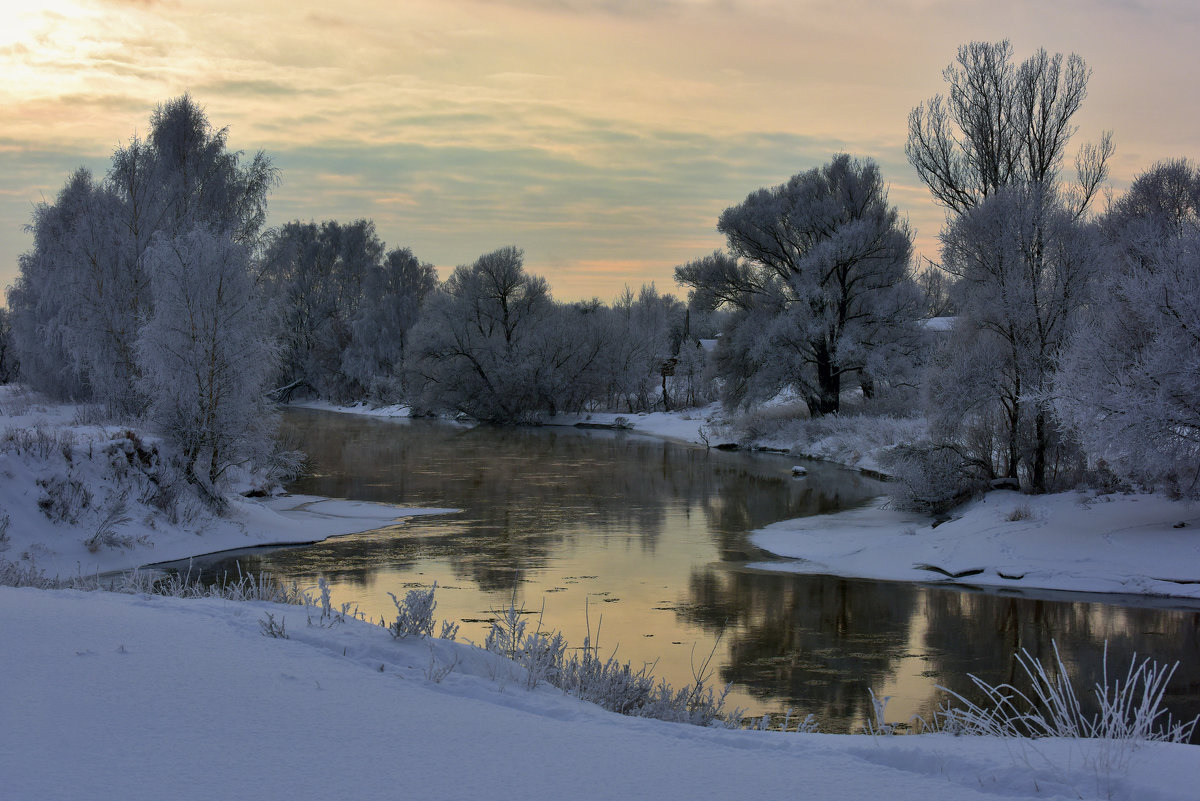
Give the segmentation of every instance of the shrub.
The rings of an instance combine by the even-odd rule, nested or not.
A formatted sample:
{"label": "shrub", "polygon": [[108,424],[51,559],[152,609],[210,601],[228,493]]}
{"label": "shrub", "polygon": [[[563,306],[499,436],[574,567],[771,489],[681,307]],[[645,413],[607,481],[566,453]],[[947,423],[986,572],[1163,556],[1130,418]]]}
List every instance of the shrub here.
{"label": "shrub", "polygon": [[[117,534],[116,528],[130,521],[130,517],[126,514],[127,508],[127,494],[122,492],[109,506],[92,536],[84,540],[84,544],[90,552],[95,553],[102,547],[112,547],[131,548],[138,540],[130,535]],[[144,541],[145,537],[139,538]]]}
{"label": "shrub", "polygon": [[273,613],[267,612],[264,618],[259,621],[260,627],[264,636],[283,639],[289,639],[285,627],[285,618],[281,617],[277,623]]}
{"label": "shrub", "polygon": [[1015,507],[1006,515],[1005,520],[1008,522],[1017,522],[1029,520],[1033,519],[1033,512],[1029,502]]}
{"label": "shrub", "polygon": [[929,514],[939,514],[961,503],[986,487],[986,483],[972,471],[971,467],[954,447],[925,440],[917,443],[900,445],[883,452],[880,460],[886,471],[896,479],[891,493],[892,505],[898,509]]}
{"label": "shrub", "polygon": [[432,636],[434,627],[433,613],[436,607],[434,596],[437,587],[436,582],[427,590],[415,589],[408,591],[403,603],[392,593],[388,593],[397,609],[397,616],[394,622],[387,627],[395,638],[403,639],[413,634],[422,638]]}
{"label": "shrub", "polygon": [[83,483],[77,479],[61,475],[55,475],[50,478],[38,479],[36,483],[44,492],[37,502],[38,506],[51,522],[76,524],[82,514],[91,508],[94,499],[91,493]]}

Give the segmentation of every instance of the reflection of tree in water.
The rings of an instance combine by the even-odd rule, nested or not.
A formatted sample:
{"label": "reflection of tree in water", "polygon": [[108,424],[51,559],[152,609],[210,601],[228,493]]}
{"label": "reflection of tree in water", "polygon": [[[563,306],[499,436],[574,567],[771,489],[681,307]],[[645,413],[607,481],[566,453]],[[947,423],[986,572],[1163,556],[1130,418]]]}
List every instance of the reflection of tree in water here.
{"label": "reflection of tree in water", "polygon": [[1089,602],[999,596],[990,594],[928,589],[922,594],[927,623],[925,638],[931,670],[940,677],[941,684],[971,700],[981,700],[968,676],[968,672],[991,684],[1009,682],[1026,692],[1029,684],[1014,657],[1024,649],[1049,669],[1054,663],[1055,643],[1072,683],[1089,714],[1094,710],[1092,688],[1103,679],[1103,642],[1108,642],[1109,679],[1123,677],[1133,655],[1152,658],[1162,664],[1180,663],[1166,695],[1167,706],[1175,716],[1189,719],[1200,713],[1200,612],[1120,606]]}
{"label": "reflection of tree in water", "polygon": [[862,484],[864,497],[871,493],[865,480],[841,470],[817,470],[803,483],[790,479],[788,461],[702,450],[638,436],[571,429],[503,427],[460,428],[426,421],[397,422],[297,411],[286,416],[290,437],[300,441],[311,461],[311,474],[292,485],[295,492],[419,506],[462,508],[454,526],[426,526],[416,519],[398,537],[418,542],[326,543],[304,558],[326,560],[316,572],[364,578],[371,564],[410,564],[418,558],[442,557],[453,565],[457,580],[471,579],[487,590],[510,589],[525,572],[543,567],[553,550],[578,538],[636,537],[638,547],[653,553],[669,512],[700,508],[719,520],[724,558],[738,558],[747,552],[746,528],[833,507],[835,495]]}
{"label": "reflection of tree in water", "polygon": [[729,645],[730,661],[721,671],[721,681],[732,682],[780,709],[787,707],[814,714],[827,730],[865,720],[869,710],[868,688],[878,689],[893,672],[896,660],[906,653],[913,610],[914,592],[895,592],[895,585],[818,576],[795,576],[714,570],[710,568],[693,572],[688,606],[680,612],[686,619],[714,631],[723,631]]}
{"label": "reflection of tree in water", "polygon": [[[720,493],[708,495],[704,500],[704,510],[711,528],[719,536],[718,547],[725,561],[738,561],[748,559],[746,533],[782,520],[837,511],[852,507],[882,493],[883,485],[856,472],[829,466],[814,467],[804,479],[791,478],[790,470],[782,469],[772,473],[754,473],[747,469],[753,460],[762,460],[762,456],[741,455],[739,463],[719,466],[713,471],[721,487]],[[780,459],[779,464],[786,468],[791,464]]]}

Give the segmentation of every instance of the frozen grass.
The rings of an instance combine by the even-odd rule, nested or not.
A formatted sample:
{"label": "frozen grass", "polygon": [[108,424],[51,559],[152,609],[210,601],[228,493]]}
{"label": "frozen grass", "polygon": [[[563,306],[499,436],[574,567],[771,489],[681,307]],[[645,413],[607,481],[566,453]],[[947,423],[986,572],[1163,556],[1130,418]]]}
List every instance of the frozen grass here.
{"label": "frozen grass", "polygon": [[1178,665],[1162,666],[1147,657],[1139,662],[1135,653],[1123,677],[1109,678],[1107,644],[1103,660],[1103,679],[1093,689],[1099,710],[1092,716],[1086,715],[1059,655],[1057,644],[1053,644],[1055,664],[1050,671],[1024,649],[1016,658],[1032,687],[1028,694],[1007,683],[993,686],[975,677],[970,677],[986,700],[979,705],[947,690],[963,706],[944,709],[940,714],[944,728],[958,733],[1027,738],[1053,737],[1098,739],[1131,743],[1154,741],[1188,743],[1200,718],[1187,722],[1174,721],[1162,705],[1164,693]]}
{"label": "frozen grass", "polygon": [[224,575],[214,582],[203,582],[200,576],[192,576],[190,570],[183,574],[166,574],[136,570],[113,576],[93,576],[49,577],[32,562],[13,562],[0,558],[0,586],[19,587],[31,587],[39,589],[70,589],[82,591],[104,591],[128,594],[152,594],[178,598],[220,598],[233,601],[261,601],[293,605],[317,603],[294,583],[290,585],[279,584],[268,574],[239,573],[235,576]]}
{"label": "frozen grass", "polygon": [[1107,644],[1104,651],[1102,681],[1093,688],[1099,711],[1086,715],[1054,643],[1054,667],[1049,670],[1024,649],[1016,658],[1032,689],[1028,694],[1007,683],[993,686],[975,677],[970,677],[986,700],[977,704],[947,690],[962,706],[944,708],[938,715],[942,730],[958,734],[994,737],[1011,744],[1009,752],[1015,766],[1032,773],[1048,772],[1069,785],[1060,758],[1049,757],[1039,745],[1043,738],[1096,741],[1098,747],[1087,751],[1081,761],[1091,771],[1097,795],[1111,799],[1137,748],[1146,742],[1189,743],[1199,718],[1186,722],[1174,721],[1161,702],[1178,663],[1167,667],[1147,658],[1139,661],[1134,653],[1123,677],[1109,678]]}
{"label": "frozen grass", "polygon": [[485,648],[510,659],[526,671],[525,684],[531,689],[544,681],[568,694],[620,714],[704,726],[739,727],[742,722],[742,709],[726,710],[725,701],[731,685],[717,689],[712,682],[712,660],[716,648],[698,664],[693,663],[693,683],[677,688],[653,675],[653,662],[636,669],[628,662],[621,662],[614,655],[602,660],[591,635],[590,617],[588,621],[588,634],[581,649],[568,655],[569,649],[560,632],[542,632],[540,614],[536,625],[530,631],[528,615],[513,602],[507,609],[498,611],[485,641]]}
{"label": "frozen grass", "polygon": [[394,593],[388,593],[397,609],[397,617],[387,628],[394,638],[403,639],[409,636],[423,638],[432,637],[435,623],[433,615],[436,608],[435,592],[436,581],[429,590],[414,589],[407,592],[404,601],[400,601]]}

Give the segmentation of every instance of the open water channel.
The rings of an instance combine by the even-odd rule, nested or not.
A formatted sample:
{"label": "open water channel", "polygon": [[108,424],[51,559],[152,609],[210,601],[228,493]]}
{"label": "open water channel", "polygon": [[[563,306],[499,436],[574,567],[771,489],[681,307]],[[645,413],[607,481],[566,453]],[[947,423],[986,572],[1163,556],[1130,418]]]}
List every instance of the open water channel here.
{"label": "open water channel", "polygon": [[[885,486],[850,470],[812,463],[805,479],[790,476],[793,460],[778,456],[706,450],[629,433],[561,428],[469,428],[429,421],[381,420],[295,408],[285,413],[285,431],[311,459],[310,473],[289,488],[295,492],[420,507],[461,509],[310,546],[237,555],[240,567],[311,587],[322,576],[332,585],[334,603],[350,602],[372,620],[395,617],[389,591],[401,597],[407,589],[437,582],[437,617],[461,622],[460,638],[482,643],[489,618],[511,602],[543,613],[542,627],[563,631],[571,645],[582,645],[589,625],[603,655],[654,666],[654,674],[678,686],[688,682],[711,652],[714,677],[734,685],[727,704],[758,715],[792,710],[817,717],[823,731],[855,731],[870,715],[869,687],[880,697],[890,696],[889,721],[929,715],[945,699],[939,685],[973,696],[969,672],[993,683],[1014,678],[1014,655],[1022,648],[1043,659],[1052,658],[1052,640],[1081,691],[1098,680],[1106,640],[1111,664],[1124,668],[1133,653],[1180,664],[1168,692],[1168,706],[1177,717],[1200,715],[1200,603],[1048,593],[1036,596],[975,592],[970,587],[907,584],[778,573],[748,567],[774,558],[750,545],[747,533],[775,521],[853,507],[880,495]],[[203,562],[205,571],[235,571],[232,558]]]}

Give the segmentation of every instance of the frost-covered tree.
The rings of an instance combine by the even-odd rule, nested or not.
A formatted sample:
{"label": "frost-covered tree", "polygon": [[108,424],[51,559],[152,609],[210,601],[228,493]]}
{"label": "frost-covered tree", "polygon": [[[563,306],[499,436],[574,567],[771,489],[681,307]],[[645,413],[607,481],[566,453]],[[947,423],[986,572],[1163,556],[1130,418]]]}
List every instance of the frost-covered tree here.
{"label": "frost-covered tree", "polygon": [[1096,303],[1089,306],[1061,361],[1056,405],[1064,420],[1074,428],[1090,455],[1102,459],[1124,477],[1170,487],[1192,496],[1200,495],[1200,169],[1183,159],[1160,163],[1136,179],[1127,194],[1112,204],[1100,222],[1104,244]]}
{"label": "frost-covered tree", "polygon": [[613,316],[611,343],[605,358],[609,381],[606,393],[610,406],[616,408],[623,402],[630,413],[648,411],[660,404],[669,409],[671,400],[661,371],[665,363],[678,355],[683,334],[686,307],[670,294],[660,295],[652,282],[641,287],[636,296],[628,286],[614,303],[611,312]]}
{"label": "frost-covered tree", "polygon": [[7,383],[16,379],[18,365],[13,347],[11,343],[11,325],[9,311],[0,306],[0,384]]}
{"label": "frost-covered tree", "polygon": [[144,257],[152,282],[154,312],[139,333],[137,352],[150,405],[150,418],[180,448],[189,477],[214,503],[221,504],[221,483],[231,468],[259,464],[270,452],[275,418],[265,404],[264,395],[273,367],[274,350],[268,332],[264,310],[250,273],[246,248],[223,233],[198,226],[179,236],[158,235]]}
{"label": "frost-covered tree", "polygon": [[413,332],[413,359],[409,362],[421,405],[462,412],[484,420],[512,421],[537,407],[531,356],[553,305],[546,280],[524,272],[522,250],[508,246],[480,257],[470,266],[459,266],[428,301],[425,313]]}
{"label": "frost-covered tree", "polygon": [[402,366],[408,349],[409,331],[416,322],[425,299],[434,291],[438,282],[436,271],[432,264],[420,262],[409,249],[396,249],[389,252],[382,264],[371,267],[363,281],[362,296],[357,313],[350,324],[352,339],[342,358],[342,371],[350,379],[363,387],[372,399],[381,402],[396,402],[403,398]]}
{"label": "frost-covered tree", "polygon": [[57,196],[55,204],[41,203],[35,207],[33,223],[28,227],[34,238],[34,247],[19,257],[19,275],[8,291],[8,302],[13,325],[12,340],[22,365],[22,377],[35,388],[60,398],[83,399],[90,395],[88,379],[89,353],[76,350],[83,328],[74,322],[91,317],[91,295],[82,291],[88,260],[77,253],[78,229],[88,227],[88,211],[95,203],[96,185],[90,172],[80,169],[74,173]]}
{"label": "frost-covered tree", "polygon": [[1093,231],[1044,184],[1003,188],[953,221],[942,235],[943,267],[956,278],[952,297],[959,313],[942,352],[938,354],[929,382],[931,428],[938,440],[954,444],[971,470],[985,478],[1005,477],[1024,480],[1024,485],[1037,492],[1049,489],[1068,457],[1053,416],[1054,369],[1074,320],[1087,301],[1095,249]]}
{"label": "frost-covered tree", "polygon": [[203,111],[188,94],[162,104],[154,111],[147,139],[135,137],[115,152],[105,178],[98,182],[84,169],[73,174],[54,202],[36,206],[31,227],[35,247],[20,258],[21,273],[8,298],[14,321],[14,343],[21,360],[23,377],[33,385],[58,396],[96,399],[118,414],[140,414],[148,401],[142,390],[134,345],[143,321],[153,313],[144,254],[157,233],[174,237],[198,224],[247,245],[253,245],[265,216],[266,194],[277,178],[268,158],[260,152],[243,166],[240,153],[228,151],[226,129],[214,130]]}
{"label": "frost-covered tree", "polygon": [[348,224],[331,221],[302,223],[293,221],[268,234],[260,280],[275,305],[276,329],[282,347],[278,385],[306,382],[325,397],[340,401],[361,398],[366,388],[343,370],[344,355],[354,339],[353,323],[364,300],[363,283],[372,272],[381,269],[385,248],[370,220],[358,220]]}
{"label": "frost-covered tree", "polygon": [[[1022,184],[1058,185],[1069,140],[1077,130],[1072,121],[1086,97],[1090,69],[1079,55],[1048,54],[1043,48],[1018,65],[1014,63],[1012,45],[1006,40],[996,43],[972,42],[959,48],[956,60],[942,72],[949,87],[948,95],[936,95],[910,113],[906,154],[922,180],[927,184],[935,200],[954,214],[965,213],[1005,187]],[[1107,175],[1107,162],[1113,151],[1111,133],[1105,132],[1098,143],[1083,145],[1075,159],[1077,185],[1061,189],[1064,204],[1082,217]]]}
{"label": "frost-covered tree", "polygon": [[[187,93],[158,106],[152,116],[149,135],[144,143],[134,139],[114,161],[114,171],[121,175],[123,184],[135,186],[139,183],[138,172],[144,170],[149,187],[144,196],[151,206],[147,211],[153,232],[161,231],[172,237],[186,233],[198,224],[249,248],[255,245],[266,218],[266,196],[279,177],[268,156],[259,151],[244,165],[242,152],[228,150],[228,128],[213,128],[202,108]],[[131,190],[127,194],[131,203],[138,202]],[[144,157],[148,163],[140,167],[137,162]]]}
{"label": "frost-covered tree", "polygon": [[676,268],[676,280],[693,288],[692,303],[702,308],[726,307],[734,312],[717,352],[718,369],[725,382],[725,401],[730,404],[766,399],[788,388],[800,394],[812,415],[838,412],[845,379],[855,380],[867,395],[888,377],[915,343],[914,321],[920,314],[920,294],[909,273],[911,239],[908,226],[888,203],[887,190],[876,164],[841,154],[824,166],[795,176],[785,184],[757,191],[721,214],[717,229],[727,237],[729,249]]}
{"label": "frost-covered tree", "polygon": [[597,393],[596,370],[606,349],[603,315],[588,305],[564,306],[553,303],[546,281],[524,271],[522,250],[512,246],[482,255],[472,265],[459,267],[427,301],[425,309],[410,338],[408,377],[418,407],[465,413],[484,421],[509,422],[580,408]]}

